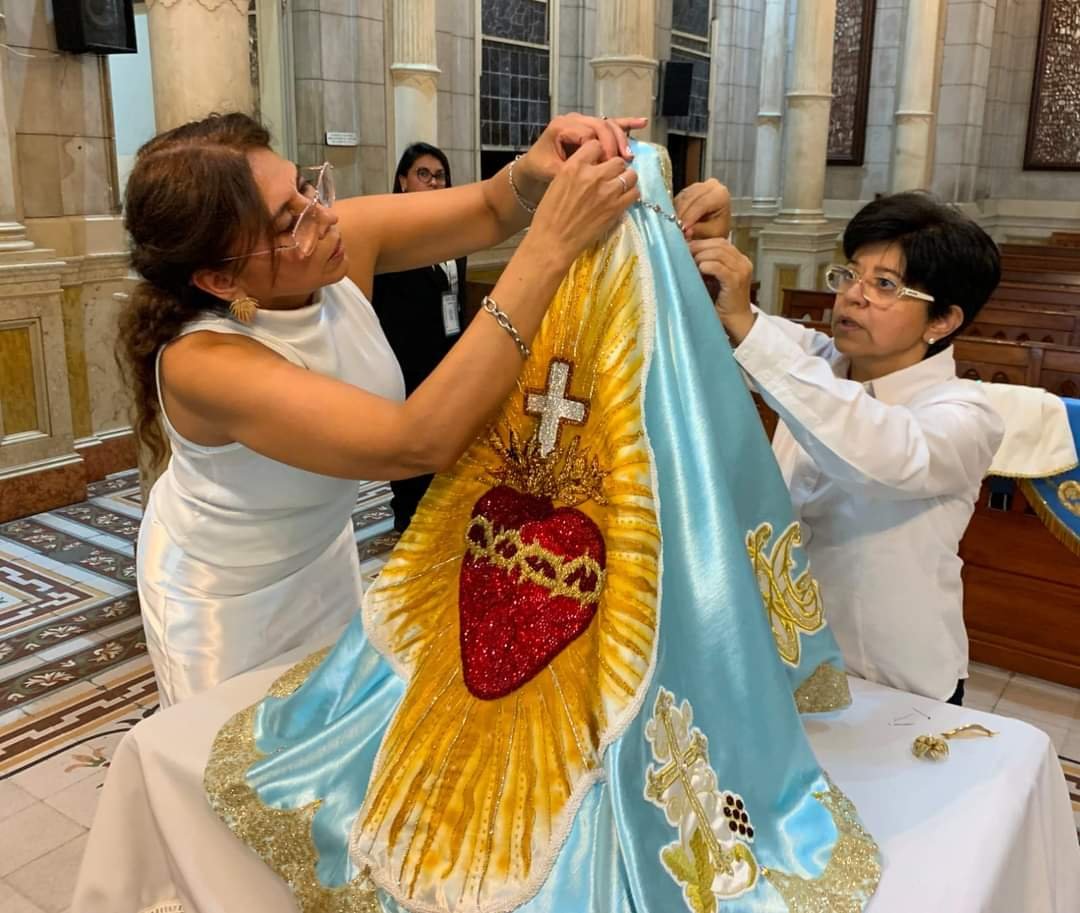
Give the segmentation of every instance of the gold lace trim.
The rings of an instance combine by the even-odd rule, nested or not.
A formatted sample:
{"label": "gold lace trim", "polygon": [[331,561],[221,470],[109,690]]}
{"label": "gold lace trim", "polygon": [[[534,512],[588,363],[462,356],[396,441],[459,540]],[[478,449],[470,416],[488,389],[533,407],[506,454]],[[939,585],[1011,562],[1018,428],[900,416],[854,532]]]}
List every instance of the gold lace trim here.
{"label": "gold lace trim", "polygon": [[[255,744],[253,727],[258,703],[233,716],[217,734],[204,775],[204,789],[215,812],[237,836],[253,850],[290,886],[302,913],[384,913],[374,885],[366,870],[345,885],[332,888],[322,885],[316,874],[318,854],[311,835],[312,820],[321,804],[320,799],[299,809],[279,810],[264,805],[245,778],[250,767],[264,757]],[[274,682],[268,693],[276,698],[293,694],[330,651],[328,647],[312,654],[292,667]]]}
{"label": "gold lace trim", "polygon": [[809,879],[765,867],[760,871],[782,897],[790,913],[860,913],[876,889],[882,874],[878,846],[859,821],[855,805],[826,777],[829,787],[828,791],[813,794],[831,814],[838,833],[831,858],[822,873],[816,878]]}
{"label": "gold lace trim", "polygon": [[852,700],[847,676],[844,672],[827,662],[823,662],[815,670],[795,691],[795,701],[799,713],[817,713],[831,711],[850,706]]}

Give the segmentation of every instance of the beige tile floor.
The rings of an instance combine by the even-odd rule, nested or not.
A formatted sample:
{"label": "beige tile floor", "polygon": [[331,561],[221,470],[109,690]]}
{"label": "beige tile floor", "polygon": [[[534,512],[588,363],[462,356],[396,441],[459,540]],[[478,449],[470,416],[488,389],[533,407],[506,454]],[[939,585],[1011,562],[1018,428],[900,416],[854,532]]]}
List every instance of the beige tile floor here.
{"label": "beige tile floor", "polygon": [[[69,771],[66,760],[59,757],[36,766],[0,784],[0,913],[63,913],[69,905],[85,841],[106,771],[104,767],[87,767]],[[1046,731],[1060,754],[1080,762],[1080,690],[983,665],[973,664],[965,704],[974,708],[1022,719]],[[118,736],[105,736],[100,742],[109,755]]]}

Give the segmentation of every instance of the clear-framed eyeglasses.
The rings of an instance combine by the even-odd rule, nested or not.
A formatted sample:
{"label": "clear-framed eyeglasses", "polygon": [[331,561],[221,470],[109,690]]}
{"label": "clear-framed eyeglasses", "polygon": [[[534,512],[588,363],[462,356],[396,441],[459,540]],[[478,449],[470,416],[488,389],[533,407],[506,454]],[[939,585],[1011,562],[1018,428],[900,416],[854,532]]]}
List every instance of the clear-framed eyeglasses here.
{"label": "clear-framed eyeglasses", "polygon": [[416,178],[423,183],[427,184],[434,183],[440,185],[445,185],[447,180],[446,171],[441,169],[434,172],[422,166],[416,169],[415,174]]}
{"label": "clear-framed eyeglasses", "polygon": [[906,297],[929,302],[936,300],[932,295],[900,285],[887,276],[862,277],[848,266],[830,265],[825,272],[825,281],[828,288],[838,294],[847,293],[857,282],[861,287],[862,294],[868,303],[881,308],[891,307],[898,299]]}
{"label": "clear-framed eyeglasses", "polygon": [[287,231],[291,240],[267,249],[231,257],[223,258],[221,262],[236,261],[250,257],[294,250],[305,259],[313,253],[320,239],[320,209],[324,212],[333,207],[336,197],[332,174],[333,166],[328,161],[318,166],[306,166],[299,169],[299,191],[309,201]]}

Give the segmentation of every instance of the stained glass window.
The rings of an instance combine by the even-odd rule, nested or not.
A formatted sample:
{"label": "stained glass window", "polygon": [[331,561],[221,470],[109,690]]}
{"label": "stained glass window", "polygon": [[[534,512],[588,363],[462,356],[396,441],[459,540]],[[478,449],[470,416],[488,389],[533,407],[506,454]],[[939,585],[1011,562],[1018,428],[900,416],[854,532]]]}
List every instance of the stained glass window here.
{"label": "stained glass window", "polygon": [[672,31],[680,32],[691,35],[704,36],[708,35],[710,4],[709,0],[674,0],[672,10]]}
{"label": "stained glass window", "polygon": [[483,0],[481,9],[482,37],[480,90],[481,174],[485,177],[497,170],[510,157],[510,153],[528,148],[550,119],[550,12],[548,3],[537,0]]}

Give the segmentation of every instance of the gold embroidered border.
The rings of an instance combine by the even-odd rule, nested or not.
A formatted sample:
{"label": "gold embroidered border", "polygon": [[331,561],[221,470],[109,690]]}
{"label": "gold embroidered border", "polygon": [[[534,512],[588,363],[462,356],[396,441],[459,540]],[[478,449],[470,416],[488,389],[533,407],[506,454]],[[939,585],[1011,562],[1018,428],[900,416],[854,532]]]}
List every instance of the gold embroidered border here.
{"label": "gold embroidered border", "polygon": [[[302,913],[384,913],[374,884],[365,870],[346,885],[333,888],[323,886],[316,873],[318,854],[311,835],[311,822],[322,801],[316,801],[299,809],[279,810],[266,806],[246,781],[247,770],[264,757],[255,744],[253,727],[258,703],[233,716],[217,734],[204,775],[204,788],[213,810],[238,837],[260,856],[291,888]],[[268,692],[274,697],[286,697],[297,689],[330,651],[328,647],[312,654],[292,667],[274,682]]]}
{"label": "gold embroidered border", "polygon": [[832,711],[850,706],[852,700],[848,680],[845,673],[828,662],[823,662],[814,671],[795,691],[795,701],[799,713],[816,713]]}
{"label": "gold embroidered border", "polygon": [[1032,482],[1028,480],[1021,480],[1019,484],[1024,496],[1039,518],[1054,537],[1075,555],[1080,556],[1080,538],[1054,512],[1047,504]]}
{"label": "gold embroidered border", "polygon": [[838,836],[828,863],[819,877],[808,879],[765,867],[760,871],[782,897],[790,913],[860,913],[876,889],[881,877],[881,864],[876,843],[860,822],[854,805],[826,776],[829,790],[813,794],[829,812],[837,829]]}

